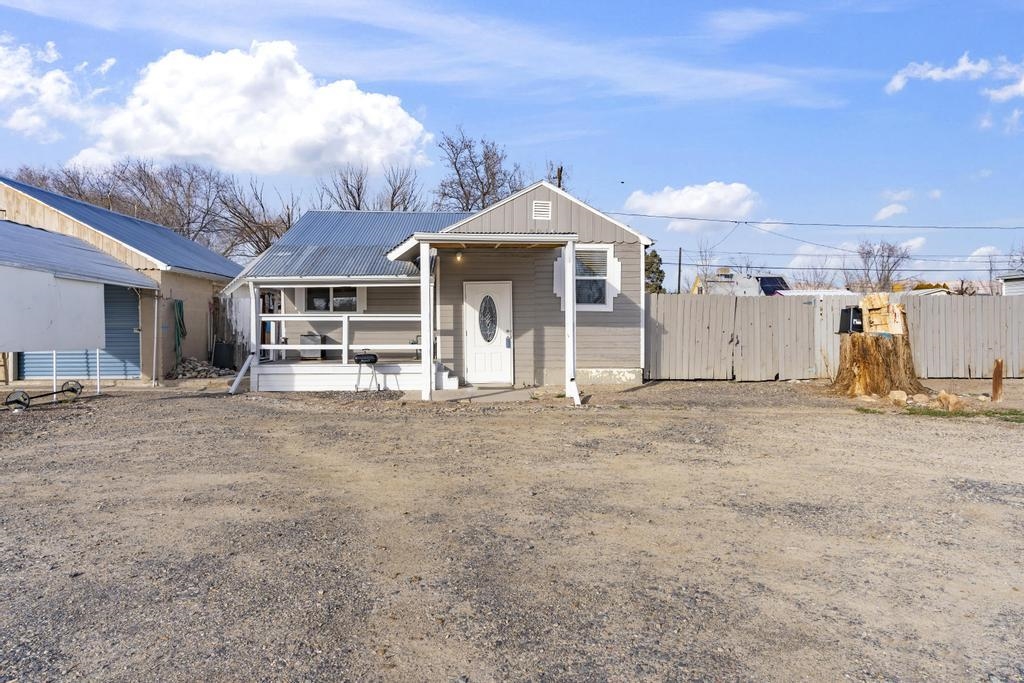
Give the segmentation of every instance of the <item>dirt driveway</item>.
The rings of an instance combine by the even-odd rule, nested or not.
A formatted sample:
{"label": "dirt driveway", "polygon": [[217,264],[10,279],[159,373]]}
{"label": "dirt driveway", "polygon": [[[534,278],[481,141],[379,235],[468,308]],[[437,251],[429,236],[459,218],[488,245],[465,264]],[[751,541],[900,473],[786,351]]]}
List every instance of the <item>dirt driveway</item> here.
{"label": "dirt driveway", "polygon": [[336,397],[128,392],[0,418],[0,681],[57,679],[136,680],[769,680],[1024,680],[1024,426],[986,417],[967,419],[865,413],[811,385],[678,383],[596,396],[590,406],[574,410],[555,400],[491,406],[340,400]]}

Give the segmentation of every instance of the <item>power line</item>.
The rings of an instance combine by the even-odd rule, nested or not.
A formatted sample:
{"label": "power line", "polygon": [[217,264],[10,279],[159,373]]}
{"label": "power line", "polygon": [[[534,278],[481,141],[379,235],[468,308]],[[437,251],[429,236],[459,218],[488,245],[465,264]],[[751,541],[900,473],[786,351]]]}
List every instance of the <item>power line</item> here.
{"label": "power line", "polygon": [[[862,223],[817,222],[806,222],[771,220],[740,220],[689,216],[665,215],[609,211],[602,211],[606,214],[631,217],[731,224],[741,224],[756,228],[757,225],[770,225],[792,227],[862,228],[868,228],[916,230],[964,230],[977,231],[992,230],[1011,231],[1024,230],[1024,226],[961,225],[921,225]],[[764,231],[773,234],[778,234],[768,230]]]}
{"label": "power line", "polygon": [[[982,263],[981,258],[986,264],[990,260],[994,263],[1001,263],[1006,262],[1015,263],[1017,257],[1009,255],[989,255],[961,254],[915,254],[910,255],[910,261],[926,261],[945,262],[958,259],[977,259],[974,263]],[[843,254],[808,253],[804,252],[766,252],[744,251],[720,251],[716,250],[714,255],[743,256],[801,257],[818,258],[842,258]],[[697,252],[697,248],[683,251]]]}
{"label": "power line", "polygon": [[[860,272],[865,272],[865,268],[842,266],[766,266],[756,270],[783,270],[804,271],[811,270],[815,271]],[[963,268],[923,269],[904,267],[900,270],[914,273],[927,272],[946,272],[950,273],[971,272],[989,272],[989,268]],[[663,261],[663,265],[680,265],[688,267],[707,268],[743,268],[732,264],[721,264],[686,262],[673,262]]]}

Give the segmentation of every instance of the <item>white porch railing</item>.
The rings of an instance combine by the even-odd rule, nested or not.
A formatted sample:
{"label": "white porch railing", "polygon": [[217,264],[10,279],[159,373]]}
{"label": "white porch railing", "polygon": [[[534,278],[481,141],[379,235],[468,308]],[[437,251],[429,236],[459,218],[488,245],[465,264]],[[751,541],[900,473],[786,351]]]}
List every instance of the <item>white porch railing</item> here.
{"label": "white porch railing", "polygon": [[[280,344],[276,343],[259,345],[259,349],[271,351],[315,351],[338,350],[342,352],[342,364],[349,363],[350,340],[350,324],[354,322],[418,322],[422,317],[418,314],[379,314],[337,313],[301,314],[258,314],[258,325],[265,321],[280,324],[291,322],[340,322],[342,331],[342,344]],[[357,349],[375,351],[418,351],[422,353],[423,343],[391,344],[359,343]],[[280,336],[275,328],[272,333],[273,338]]]}

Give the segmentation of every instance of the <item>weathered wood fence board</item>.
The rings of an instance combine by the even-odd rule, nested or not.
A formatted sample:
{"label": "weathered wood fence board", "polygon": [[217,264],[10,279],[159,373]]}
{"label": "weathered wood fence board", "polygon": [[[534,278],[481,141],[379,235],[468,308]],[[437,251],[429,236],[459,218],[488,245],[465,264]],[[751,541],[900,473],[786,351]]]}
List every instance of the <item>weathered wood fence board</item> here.
{"label": "weathered wood fence board", "polygon": [[[829,378],[837,371],[839,350],[838,326],[841,308],[858,303],[858,296],[800,297],[745,297],[656,294],[647,296],[647,370],[651,379],[733,379],[741,381]],[[1004,358],[1006,377],[1024,377],[1024,297],[893,296],[893,300],[905,304],[917,374],[923,378],[989,378],[995,358]]]}

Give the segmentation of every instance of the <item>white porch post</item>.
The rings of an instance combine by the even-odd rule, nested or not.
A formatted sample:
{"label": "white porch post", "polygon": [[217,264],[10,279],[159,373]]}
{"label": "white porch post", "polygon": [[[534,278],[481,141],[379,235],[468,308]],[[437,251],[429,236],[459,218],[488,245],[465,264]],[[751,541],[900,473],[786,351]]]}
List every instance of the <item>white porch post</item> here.
{"label": "white porch post", "polygon": [[563,249],[564,276],[565,342],[565,395],[573,399],[575,405],[580,405],[581,401],[575,379],[576,369],[576,301],[575,248],[575,241],[569,240]]}
{"label": "white porch post", "polygon": [[433,323],[430,279],[431,275],[430,260],[430,243],[421,241],[419,262],[420,272],[420,304],[421,326],[421,357],[423,381],[422,400],[430,401],[434,382],[433,361]]}
{"label": "white porch post", "polygon": [[251,374],[256,374],[256,367],[260,361],[261,340],[260,342],[261,323],[260,288],[256,287],[250,281],[249,288],[251,303],[250,342],[250,352],[252,355],[252,366],[250,370]]}

